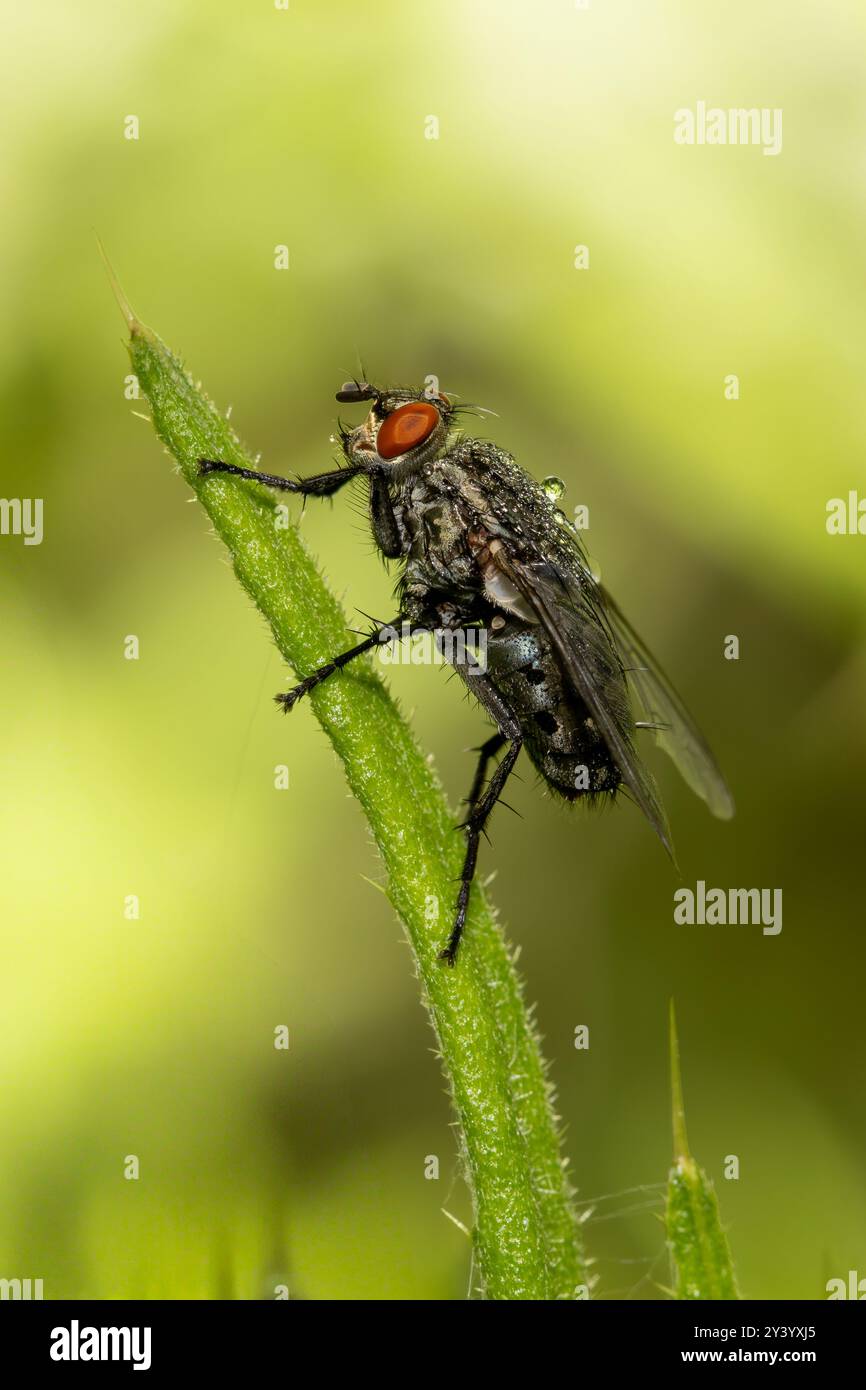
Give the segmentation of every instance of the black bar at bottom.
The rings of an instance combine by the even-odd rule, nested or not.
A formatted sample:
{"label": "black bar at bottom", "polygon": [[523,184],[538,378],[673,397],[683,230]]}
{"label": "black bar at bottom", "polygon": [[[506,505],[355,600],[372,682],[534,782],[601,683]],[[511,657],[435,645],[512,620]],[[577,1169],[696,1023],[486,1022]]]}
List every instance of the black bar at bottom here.
{"label": "black bar at bottom", "polygon": [[[456,1307],[443,1319],[441,1305],[401,1304],[188,1302],[2,1302],[0,1316],[4,1366],[65,1378],[73,1374],[99,1378],[101,1371],[153,1378],[190,1371],[223,1379],[233,1372],[268,1371],[306,1378],[344,1358],[357,1375],[370,1373],[372,1361],[394,1373],[417,1375],[413,1362],[404,1363],[401,1348],[411,1320],[424,1337],[425,1353],[441,1351],[444,1369],[455,1353],[455,1333],[459,1339],[461,1367],[477,1359],[488,1366],[500,1346],[511,1357],[517,1336],[528,1368],[533,1361],[531,1337],[534,1330],[542,1331],[545,1366],[556,1351],[549,1341],[560,1333],[568,1335],[567,1363],[574,1375],[600,1360],[606,1369],[713,1365],[806,1365],[826,1373],[848,1363],[857,1364],[865,1325],[858,1313],[835,1302],[596,1302],[545,1306],[543,1326],[534,1322],[539,1304],[527,1324],[504,1323],[502,1342],[494,1335],[501,1306],[485,1305],[495,1323],[486,1325],[483,1307],[478,1321],[455,1325]],[[341,1324],[355,1325],[354,1308],[364,1308],[356,1331],[340,1336]],[[377,1305],[388,1321],[377,1329]]]}

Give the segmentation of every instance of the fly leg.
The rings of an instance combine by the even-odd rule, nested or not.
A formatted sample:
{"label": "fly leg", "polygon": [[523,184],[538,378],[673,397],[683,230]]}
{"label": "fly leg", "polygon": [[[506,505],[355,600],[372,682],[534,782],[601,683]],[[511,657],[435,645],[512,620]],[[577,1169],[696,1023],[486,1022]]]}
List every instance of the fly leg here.
{"label": "fly leg", "polygon": [[306,694],[336,672],[343,669],[350,662],[373,648],[401,635],[403,618],[399,615],[390,623],[375,629],[361,643],[334,658],[314,671],[288,692],[281,693],[274,697],[286,713]]}
{"label": "fly leg", "polygon": [[[440,952],[440,959],[454,965],[465,925],[471,886],[476,869],[480,837],[513,768],[522,746],[523,737],[519,721],[488,679],[479,673],[477,667],[458,667],[458,670],[475,696],[496,721],[500,729],[479,750],[481,756],[469,797],[470,811],[465,825],[467,844],[456,907],[454,922],[447,946]],[[482,796],[482,787],[489,760],[507,743],[507,749]]]}
{"label": "fly leg", "polygon": [[480,756],[472,786],[466,801],[470,808],[474,808],[480,797],[481,790],[484,785],[488,764],[496,756],[507,741],[506,737],[501,733],[496,733],[487,740],[476,750]]}
{"label": "fly leg", "polygon": [[285,691],[280,695],[273,696],[286,715],[303,695],[307,695],[336,671],[340,671],[358,656],[362,656],[372,648],[416,632],[430,632],[424,624],[412,623],[405,633],[403,626],[406,620],[400,612],[391,622],[376,628],[356,646],[350,646],[349,651],[333,657],[323,666],[319,666],[289,691]]}
{"label": "fly leg", "polygon": [[330,497],[361,471],[360,467],[348,466],[307,478],[295,480],[215,460],[198,459],[198,470],[201,477],[216,473],[228,474],[254,481],[275,489],[309,496]]}

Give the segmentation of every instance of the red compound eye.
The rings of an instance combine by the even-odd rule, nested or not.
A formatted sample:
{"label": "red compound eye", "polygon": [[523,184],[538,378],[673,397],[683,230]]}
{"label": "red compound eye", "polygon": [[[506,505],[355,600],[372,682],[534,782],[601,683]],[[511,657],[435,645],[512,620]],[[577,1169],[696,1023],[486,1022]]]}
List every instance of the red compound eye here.
{"label": "red compound eye", "polygon": [[386,417],[379,429],[377,437],[377,452],[382,459],[390,459],[400,456],[420,444],[429,437],[439,422],[440,417],[436,406],[426,402],[411,402],[397,408]]}

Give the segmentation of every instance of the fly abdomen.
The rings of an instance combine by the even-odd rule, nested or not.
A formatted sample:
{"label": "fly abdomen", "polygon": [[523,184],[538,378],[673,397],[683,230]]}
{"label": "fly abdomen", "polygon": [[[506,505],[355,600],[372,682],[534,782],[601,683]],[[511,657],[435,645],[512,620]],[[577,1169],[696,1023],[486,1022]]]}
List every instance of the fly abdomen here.
{"label": "fly abdomen", "polygon": [[487,675],[520,720],[526,752],[548,785],[567,800],[614,793],[621,782],[621,774],[585,705],[562,681],[558,663],[542,628],[511,618],[487,630]]}

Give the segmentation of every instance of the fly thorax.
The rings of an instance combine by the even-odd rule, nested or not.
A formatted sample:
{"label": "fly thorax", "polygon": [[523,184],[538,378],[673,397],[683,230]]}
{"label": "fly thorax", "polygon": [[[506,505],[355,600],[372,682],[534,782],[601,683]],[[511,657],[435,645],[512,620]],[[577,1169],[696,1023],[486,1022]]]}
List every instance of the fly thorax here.
{"label": "fly thorax", "polygon": [[470,589],[474,565],[464,546],[466,524],[458,499],[450,496],[442,487],[433,464],[404,485],[396,509],[409,540],[408,567],[417,576],[426,576],[431,585],[452,588],[460,592]]}

